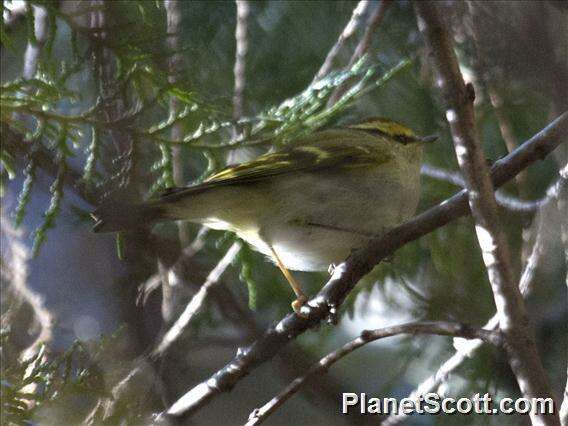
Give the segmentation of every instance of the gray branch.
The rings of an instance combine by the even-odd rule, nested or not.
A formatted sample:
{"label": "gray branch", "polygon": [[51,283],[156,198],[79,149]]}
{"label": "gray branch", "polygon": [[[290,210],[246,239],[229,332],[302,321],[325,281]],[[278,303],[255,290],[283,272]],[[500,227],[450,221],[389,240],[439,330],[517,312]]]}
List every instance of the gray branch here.
{"label": "gray branch", "polygon": [[354,10],[350,19],[334,45],[328,53],[322,65],[314,77],[313,81],[317,81],[325,76],[330,72],[339,53],[346,41],[355,34],[361,23],[362,17],[367,11],[371,2],[368,0],[360,0]]}
{"label": "gray branch", "polygon": [[[508,195],[501,190],[494,193],[498,204],[502,207],[514,212],[530,214],[536,213],[541,206],[547,202],[547,197],[533,201],[524,200]],[[421,170],[421,175],[447,182],[460,187],[465,188],[465,182],[461,174],[461,173],[442,169],[427,164],[423,164]]]}
{"label": "gray branch", "polygon": [[414,322],[373,330],[364,330],[359,337],[347,343],[337,350],[330,353],[318,361],[302,376],[296,378],[281,392],[260,408],[253,410],[245,426],[251,426],[260,424],[297,392],[308,380],[326,373],[333,364],[357,349],[371,342],[385,338],[403,334],[409,334],[413,335],[424,334],[450,336],[471,339],[479,339],[499,345],[500,341],[499,334],[489,330],[478,330],[458,323],[442,322]]}
{"label": "gray branch", "polygon": [[358,60],[362,58],[372,45],[372,37],[374,33],[378,28],[382,22],[388,8],[392,2],[392,0],[382,0],[380,4],[376,7],[374,12],[372,13],[367,22],[364,34],[357,46],[348,64],[348,68],[351,68]]}
{"label": "gray branch", "polygon": [[202,309],[207,296],[213,287],[218,283],[221,276],[232,262],[238,253],[241,247],[241,242],[235,242],[228,250],[224,256],[209,274],[204,284],[200,287],[199,291],[195,294],[182,313],[164,336],[161,341],[152,352],[151,356],[156,357],[160,357],[179,337],[188,326],[197,313]]}
{"label": "gray branch", "polygon": [[[392,0],[382,0],[368,19],[366,24],[364,33],[360,40],[351,57],[346,68],[349,69],[360,59],[365,55],[371,46],[373,34],[374,34],[380,25]],[[345,82],[337,87],[330,96],[327,103],[328,107],[335,104],[347,90],[349,86],[348,82]]]}
{"label": "gray branch", "polygon": [[[514,278],[507,241],[498,214],[494,191],[484,153],[476,135],[472,93],[466,85],[461,74],[451,38],[442,21],[435,4],[430,1],[414,2],[419,27],[427,43],[432,60],[438,72],[438,83],[444,96],[446,105],[446,116],[450,126],[458,162],[464,176],[469,196],[469,203],[476,225],[476,232],[493,293],[499,319],[499,326],[504,337],[510,365],[515,375],[522,394],[527,398],[554,398],[538,353],[533,329],[529,322],[523,299]],[[559,424],[557,415],[547,415],[531,412],[530,416],[533,423],[542,424]]]}

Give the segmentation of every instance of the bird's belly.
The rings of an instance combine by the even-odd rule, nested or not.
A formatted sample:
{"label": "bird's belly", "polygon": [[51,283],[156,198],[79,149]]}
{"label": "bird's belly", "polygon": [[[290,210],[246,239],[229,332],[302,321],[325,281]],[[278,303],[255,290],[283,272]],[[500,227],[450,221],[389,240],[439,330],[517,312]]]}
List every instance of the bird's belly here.
{"label": "bird's belly", "polygon": [[412,177],[392,179],[387,177],[376,179],[380,184],[363,185],[356,179],[352,181],[344,177],[322,182],[314,181],[298,176],[295,181],[290,179],[283,183],[277,192],[288,196],[287,203],[280,206],[276,203],[267,222],[261,223],[259,228],[265,241],[271,245],[282,262],[288,269],[304,271],[326,271],[331,263],[338,264],[345,260],[353,250],[364,246],[372,237],[380,236],[412,215],[418,201],[418,191],[405,187]]}
{"label": "bird's belly", "polygon": [[331,264],[339,264],[347,258],[351,251],[363,246],[369,240],[368,236],[357,235],[349,232],[334,230],[322,229],[318,227],[302,226],[283,226],[273,230],[271,237],[272,247],[287,269],[302,271],[326,271]]}
{"label": "bird's belly", "polygon": [[326,271],[331,263],[338,264],[345,260],[353,250],[362,247],[370,238],[383,234],[412,215],[418,202],[419,175],[403,171],[393,174],[387,170],[385,175],[378,172],[376,176],[357,176],[353,171],[349,175],[327,176],[323,179],[314,179],[313,175],[300,173],[273,180],[264,187],[239,187],[241,198],[235,198],[231,193],[233,187],[221,188],[216,192],[216,203],[199,203],[193,200],[194,206],[215,204],[219,207],[213,214],[203,215],[200,222],[210,227],[234,231],[258,251],[276,261],[273,250],[287,269],[303,271]]}

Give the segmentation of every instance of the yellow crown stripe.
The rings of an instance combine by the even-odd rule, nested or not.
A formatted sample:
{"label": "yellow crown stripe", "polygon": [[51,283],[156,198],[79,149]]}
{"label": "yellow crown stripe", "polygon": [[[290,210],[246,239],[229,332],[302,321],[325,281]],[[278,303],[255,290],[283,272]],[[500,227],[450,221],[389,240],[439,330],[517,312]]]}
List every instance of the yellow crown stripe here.
{"label": "yellow crown stripe", "polygon": [[401,137],[413,139],[417,138],[416,134],[409,128],[393,120],[385,118],[373,118],[360,123],[348,126],[350,128],[364,130],[375,130],[383,133],[388,136],[395,137]]}

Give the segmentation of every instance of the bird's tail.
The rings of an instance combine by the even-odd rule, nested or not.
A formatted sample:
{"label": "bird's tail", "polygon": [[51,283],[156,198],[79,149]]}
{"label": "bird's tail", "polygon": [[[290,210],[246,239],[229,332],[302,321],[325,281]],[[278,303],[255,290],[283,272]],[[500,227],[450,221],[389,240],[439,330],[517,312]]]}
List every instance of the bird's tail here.
{"label": "bird's tail", "polygon": [[137,204],[129,204],[110,201],[102,204],[96,210],[91,213],[91,217],[96,221],[93,227],[93,232],[115,232],[140,228],[162,221],[176,219],[170,216],[163,202],[149,202]]}

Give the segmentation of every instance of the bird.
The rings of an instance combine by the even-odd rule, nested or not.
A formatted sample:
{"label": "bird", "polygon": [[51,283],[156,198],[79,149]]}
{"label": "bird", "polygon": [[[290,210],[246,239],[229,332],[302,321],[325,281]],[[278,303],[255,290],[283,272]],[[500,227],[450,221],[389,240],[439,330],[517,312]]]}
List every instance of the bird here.
{"label": "bird", "polygon": [[95,221],[94,232],[116,232],[148,226],[159,222],[185,220],[213,229],[233,232],[277,265],[297,296],[291,307],[299,313],[307,298],[291,271],[325,271],[344,260],[352,251],[365,245],[371,238],[383,235],[412,216],[417,208],[420,195],[420,169],[424,145],[438,139],[434,136],[419,137],[408,127],[394,120],[381,117],[372,117],[353,124],[318,131],[289,143],[282,149],[267,153],[245,163],[229,166],[211,176],[203,182],[192,186],[168,188],[158,198],[135,204],[103,202],[91,215]]}

